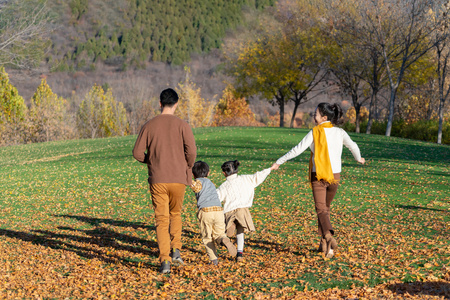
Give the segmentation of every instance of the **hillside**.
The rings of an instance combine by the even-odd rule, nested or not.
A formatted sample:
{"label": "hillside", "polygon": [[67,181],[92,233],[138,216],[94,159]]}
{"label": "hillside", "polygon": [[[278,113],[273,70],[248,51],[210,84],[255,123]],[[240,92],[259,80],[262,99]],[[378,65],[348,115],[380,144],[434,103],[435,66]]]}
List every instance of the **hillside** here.
{"label": "hillside", "polygon": [[[274,0],[223,0],[217,1],[193,0],[161,2],[157,1],[117,0],[74,0],[68,1],[48,0],[48,5],[55,17],[54,29],[51,36],[52,46],[45,60],[38,69],[30,71],[9,69],[11,83],[15,85],[25,101],[29,101],[43,77],[47,78],[47,82],[55,93],[77,104],[95,83],[112,87],[117,99],[126,104],[130,101],[130,95],[139,94],[142,99],[151,99],[157,97],[162,89],[168,86],[174,87],[185,78],[184,64],[190,68],[193,80],[201,90],[204,98],[216,101],[220,97],[227,77],[219,71],[223,62],[218,47],[226,34],[232,35],[232,30],[238,26],[245,26],[244,16],[254,14],[258,10],[274,4]],[[261,106],[259,101],[252,100],[255,113],[275,113],[276,109],[265,103]],[[148,49],[142,46],[146,41],[165,49],[164,57],[155,54],[155,48]],[[199,47],[192,45],[180,48],[180,43],[173,41],[181,37],[188,43],[201,42]],[[149,31],[159,32],[160,41],[152,34],[148,40]],[[207,28],[215,28],[214,35]],[[173,62],[174,57],[183,58]],[[207,41],[212,42],[208,47]],[[187,29],[185,33],[181,28]],[[205,38],[206,33],[210,38]]]}
{"label": "hillside", "polygon": [[232,30],[243,21],[243,9],[257,10],[274,4],[275,0],[221,0],[215,1],[201,0],[165,1],[143,0],[121,0],[117,1],[105,0],[88,1],[84,0],[72,0],[68,1],[48,0],[49,7],[57,16],[55,30],[52,35],[53,48],[48,57],[48,63],[53,71],[82,70],[94,69],[96,63],[101,62],[124,70],[131,66],[145,68],[148,62],[165,62],[176,65],[189,61],[192,53],[208,53],[213,49],[219,48],[228,29]]}

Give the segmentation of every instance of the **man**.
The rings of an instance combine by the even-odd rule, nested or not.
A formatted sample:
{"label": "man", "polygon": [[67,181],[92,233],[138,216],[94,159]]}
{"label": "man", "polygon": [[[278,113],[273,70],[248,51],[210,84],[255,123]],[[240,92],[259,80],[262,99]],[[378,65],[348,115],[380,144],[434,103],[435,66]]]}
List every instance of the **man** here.
{"label": "man", "polygon": [[196,146],[193,134],[189,124],[174,115],[178,102],[178,95],[174,90],[169,88],[161,92],[160,98],[161,114],[155,117],[143,125],[135,144],[133,151],[134,158],[141,163],[146,163],[148,167],[148,180],[154,208],[156,223],[156,233],[159,251],[159,257],[161,264],[160,273],[169,273],[171,262],[183,263],[180,253],[181,245],[181,232],[182,228],[181,219],[181,211],[186,185],[190,185],[192,180],[192,169],[196,156]]}

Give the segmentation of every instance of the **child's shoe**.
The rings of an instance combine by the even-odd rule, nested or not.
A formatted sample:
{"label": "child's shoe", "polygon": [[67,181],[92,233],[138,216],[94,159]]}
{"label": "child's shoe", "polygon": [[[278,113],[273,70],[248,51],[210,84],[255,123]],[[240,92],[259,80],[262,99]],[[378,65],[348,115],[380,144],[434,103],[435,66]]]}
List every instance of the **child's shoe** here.
{"label": "child's shoe", "polygon": [[333,250],[337,249],[337,243],[336,241],[330,233],[329,233],[325,235],[326,245],[327,245],[325,254],[326,258],[331,258],[334,256],[334,252]]}
{"label": "child's shoe", "polygon": [[228,237],[224,237],[220,239],[220,244],[226,247],[229,253],[232,257],[235,257],[237,254],[237,250],[233,243],[232,243]]}
{"label": "child's shoe", "polygon": [[183,259],[182,261],[181,255],[179,249],[173,248],[171,252],[172,262],[178,264],[184,264]]}
{"label": "child's shoe", "polygon": [[237,252],[236,259],[237,262],[239,262],[243,261],[244,257],[243,259],[243,252]]}
{"label": "child's shoe", "polygon": [[213,259],[215,260],[211,260],[210,264],[216,266],[218,266],[218,259]]}

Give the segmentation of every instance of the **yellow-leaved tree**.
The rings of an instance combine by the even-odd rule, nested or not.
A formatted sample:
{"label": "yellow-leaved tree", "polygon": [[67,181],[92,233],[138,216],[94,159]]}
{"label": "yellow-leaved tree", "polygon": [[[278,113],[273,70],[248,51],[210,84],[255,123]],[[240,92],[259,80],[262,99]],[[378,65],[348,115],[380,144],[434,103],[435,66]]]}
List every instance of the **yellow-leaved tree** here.
{"label": "yellow-leaved tree", "polygon": [[219,101],[215,108],[214,121],[212,125],[215,126],[262,126],[262,123],[258,122],[255,118],[254,114],[251,110],[245,98],[241,97],[236,97],[234,88],[229,85],[224,91],[222,97]]}
{"label": "yellow-leaved tree", "polygon": [[10,84],[8,75],[3,67],[0,67],[0,143],[3,145],[9,145],[21,143],[23,141],[22,130],[23,123],[27,110],[23,97],[20,96],[16,88]]}
{"label": "yellow-leaved tree", "polygon": [[45,78],[44,78],[31,99],[31,104],[28,117],[28,140],[32,142],[41,142],[57,140],[62,140],[68,137],[70,130],[68,125],[67,102],[64,98],[60,97],[52,91]]}
{"label": "yellow-leaved tree", "polygon": [[190,80],[190,69],[186,67],[185,69],[186,73],[185,81],[183,83],[179,83],[176,89],[179,96],[178,107],[175,113],[177,116],[189,123],[191,127],[206,127],[212,124],[214,112],[214,104],[207,100],[201,97],[201,89],[196,87],[195,83]]}
{"label": "yellow-leaved tree", "polygon": [[110,89],[105,92],[101,86],[95,84],[86,95],[80,105],[77,115],[77,127],[80,137],[85,138],[96,138],[120,135],[119,136],[127,135],[128,130],[128,126],[125,108],[121,102],[115,100]]}

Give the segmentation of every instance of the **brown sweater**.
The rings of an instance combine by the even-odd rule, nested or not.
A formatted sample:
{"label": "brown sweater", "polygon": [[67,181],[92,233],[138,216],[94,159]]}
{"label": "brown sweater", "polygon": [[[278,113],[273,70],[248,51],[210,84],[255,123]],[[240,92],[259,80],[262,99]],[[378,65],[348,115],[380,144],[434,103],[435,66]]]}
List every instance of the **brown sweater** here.
{"label": "brown sweater", "polygon": [[139,162],[148,164],[149,183],[181,183],[186,185],[190,185],[192,181],[192,173],[191,169],[195,161],[196,155],[196,145],[192,131],[188,123],[173,115],[169,114],[160,114],[144,124],[137,138],[133,151],[133,157]]}

